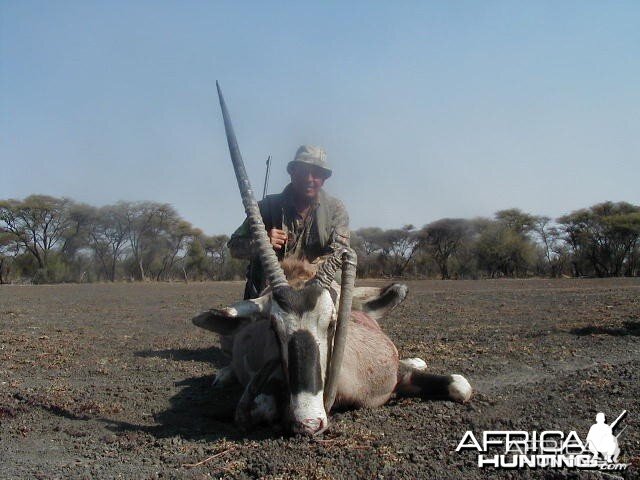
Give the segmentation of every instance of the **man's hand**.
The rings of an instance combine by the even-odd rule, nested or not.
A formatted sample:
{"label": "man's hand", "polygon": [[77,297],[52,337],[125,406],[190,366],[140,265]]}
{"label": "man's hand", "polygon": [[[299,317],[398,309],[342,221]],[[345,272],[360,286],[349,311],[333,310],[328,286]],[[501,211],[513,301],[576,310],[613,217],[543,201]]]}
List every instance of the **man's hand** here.
{"label": "man's hand", "polygon": [[273,228],[268,231],[268,236],[270,240],[271,244],[275,250],[280,250],[287,241],[287,233],[283,230]]}

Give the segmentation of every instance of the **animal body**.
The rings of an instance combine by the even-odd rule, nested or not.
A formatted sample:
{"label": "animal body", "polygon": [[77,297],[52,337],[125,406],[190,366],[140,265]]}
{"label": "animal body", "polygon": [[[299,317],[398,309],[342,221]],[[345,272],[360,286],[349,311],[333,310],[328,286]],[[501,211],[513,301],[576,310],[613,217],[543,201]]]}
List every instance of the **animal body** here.
{"label": "animal body", "polygon": [[[206,311],[192,320],[198,326],[231,338],[231,364],[218,374],[214,386],[221,387],[238,381],[246,388],[236,410],[236,422],[246,429],[260,423],[283,423],[295,432],[313,434],[323,432],[329,424],[323,403],[324,383],[333,327],[336,316],[335,302],[339,302],[340,288],[335,282],[327,290],[313,282],[314,273],[307,263],[287,261],[283,269],[293,287],[267,292],[257,299],[238,302],[225,309]],[[337,383],[337,391],[333,408],[380,407],[396,394],[467,402],[473,392],[467,380],[459,375],[434,375],[427,372],[425,362],[420,359],[399,359],[396,347],[377,323],[406,298],[409,289],[404,285],[395,283],[383,288],[367,287],[354,288],[353,303],[355,307],[350,316],[344,355]],[[298,328],[289,335],[286,344],[280,341],[272,319],[276,315],[294,317]],[[286,350],[286,362],[282,362],[282,349]]]}

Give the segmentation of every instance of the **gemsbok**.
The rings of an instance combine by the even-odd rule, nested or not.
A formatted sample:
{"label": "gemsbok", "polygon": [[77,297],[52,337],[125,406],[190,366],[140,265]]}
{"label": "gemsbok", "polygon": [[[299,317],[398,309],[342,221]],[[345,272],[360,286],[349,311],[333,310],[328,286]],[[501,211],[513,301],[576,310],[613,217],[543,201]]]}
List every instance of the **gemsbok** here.
{"label": "gemsbok", "polygon": [[[472,387],[462,375],[435,375],[426,372],[426,363],[420,359],[399,359],[396,347],[377,322],[405,299],[408,290],[405,285],[395,283],[383,288],[355,287],[356,256],[352,249],[345,248],[336,252],[321,263],[314,275],[299,275],[288,280],[270,243],[248,179],[224,99],[218,84],[218,92],[231,157],[251,231],[254,244],[269,285],[259,298],[241,301],[223,309],[206,311],[194,318],[192,323],[231,339],[231,363],[217,375],[217,385],[238,381],[245,387],[236,409],[235,420],[245,430],[259,423],[280,423],[294,432],[314,435],[323,432],[328,426],[328,413],[335,407],[345,408],[376,407],[384,404],[394,394],[444,399],[465,402],[472,396]],[[341,286],[333,280],[339,268],[342,273]],[[294,265],[294,269],[309,273],[306,269]]]}

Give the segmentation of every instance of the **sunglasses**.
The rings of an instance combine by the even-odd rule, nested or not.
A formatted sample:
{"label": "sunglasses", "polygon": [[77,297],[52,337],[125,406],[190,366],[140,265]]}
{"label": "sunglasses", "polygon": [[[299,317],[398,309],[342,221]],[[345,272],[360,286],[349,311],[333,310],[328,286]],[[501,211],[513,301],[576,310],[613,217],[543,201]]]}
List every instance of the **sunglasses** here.
{"label": "sunglasses", "polygon": [[327,176],[325,172],[321,168],[310,166],[305,166],[297,165],[295,168],[293,173],[297,176],[307,177],[310,175],[316,179],[325,179]]}

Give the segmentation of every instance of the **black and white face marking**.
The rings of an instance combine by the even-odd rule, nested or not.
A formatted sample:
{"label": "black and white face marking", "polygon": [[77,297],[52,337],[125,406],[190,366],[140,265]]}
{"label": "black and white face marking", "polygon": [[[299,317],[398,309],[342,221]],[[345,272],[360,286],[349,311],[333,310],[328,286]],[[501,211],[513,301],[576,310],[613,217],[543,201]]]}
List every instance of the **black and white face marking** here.
{"label": "black and white face marking", "polygon": [[290,390],[293,395],[305,392],[316,394],[323,389],[321,373],[319,346],[316,340],[308,330],[297,330],[291,336],[288,342],[289,374],[289,384]]}
{"label": "black and white face marking", "polygon": [[296,290],[290,287],[286,287],[278,288],[273,291],[273,298],[277,304],[284,312],[301,316],[305,313],[313,311],[316,307],[319,297],[327,291],[316,283],[311,283],[300,290]]}
{"label": "black and white face marking", "polygon": [[290,394],[289,406],[292,423],[292,430],[297,433],[316,434],[326,429],[328,423],[323,400],[323,392],[330,325],[335,321],[336,311],[330,294],[327,290],[316,284],[311,284],[300,290],[285,287],[274,290],[271,313],[273,325],[277,335],[282,355],[283,369],[286,373]]}

